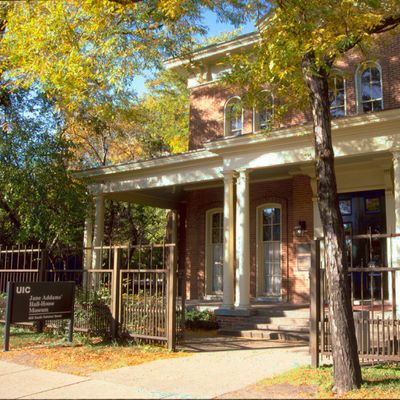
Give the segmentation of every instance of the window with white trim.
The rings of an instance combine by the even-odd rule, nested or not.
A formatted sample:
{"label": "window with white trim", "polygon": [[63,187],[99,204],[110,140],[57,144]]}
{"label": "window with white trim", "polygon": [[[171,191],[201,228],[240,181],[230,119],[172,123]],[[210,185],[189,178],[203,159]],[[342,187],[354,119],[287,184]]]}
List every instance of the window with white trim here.
{"label": "window with white trim", "polygon": [[282,212],[280,204],[267,204],[257,207],[258,245],[258,296],[277,297],[281,296],[282,282],[282,267],[281,262],[282,252],[281,248],[282,244]]}
{"label": "window with white trim", "polygon": [[222,209],[214,209],[207,212],[206,221],[206,273],[207,275],[206,280],[207,294],[221,294],[223,290],[223,224],[224,218]]}
{"label": "window with white trim", "polygon": [[369,64],[360,69],[358,73],[358,89],[359,111],[365,113],[379,111],[383,110],[383,102],[382,79],[382,73],[380,65],[377,63],[369,63]]}
{"label": "window with white trim", "polygon": [[274,100],[272,95],[269,91],[265,90],[260,92],[256,100],[256,105],[254,109],[254,131],[257,131],[270,128],[272,123],[273,116],[273,112]]}
{"label": "window with white trim", "polygon": [[332,118],[338,118],[346,116],[346,84],[345,80],[343,76],[340,72],[334,72],[331,77],[329,81],[329,95],[331,115]]}
{"label": "window with white trim", "polygon": [[225,136],[239,135],[242,134],[243,128],[243,109],[240,97],[234,97],[229,99],[225,105],[224,113],[225,125]]}

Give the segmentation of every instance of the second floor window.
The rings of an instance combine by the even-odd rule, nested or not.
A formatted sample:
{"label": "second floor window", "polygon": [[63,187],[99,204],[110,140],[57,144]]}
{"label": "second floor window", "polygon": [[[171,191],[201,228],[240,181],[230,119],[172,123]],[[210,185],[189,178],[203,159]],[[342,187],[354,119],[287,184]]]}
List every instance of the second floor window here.
{"label": "second floor window", "polygon": [[257,103],[254,110],[254,130],[257,131],[270,128],[271,126],[273,115],[273,97],[269,91],[262,91],[259,95],[257,99]]}
{"label": "second floor window", "polygon": [[330,78],[329,85],[329,95],[331,115],[332,118],[338,118],[346,116],[346,98],[345,81],[343,77],[340,73],[336,73]]}
{"label": "second floor window", "polygon": [[237,135],[241,135],[243,128],[243,110],[240,97],[235,97],[228,100],[225,106],[224,116],[225,120],[225,136]]}
{"label": "second floor window", "polygon": [[375,63],[373,63],[364,68],[360,71],[359,80],[359,104],[361,112],[373,112],[383,110],[382,78],[381,69],[379,65]]}

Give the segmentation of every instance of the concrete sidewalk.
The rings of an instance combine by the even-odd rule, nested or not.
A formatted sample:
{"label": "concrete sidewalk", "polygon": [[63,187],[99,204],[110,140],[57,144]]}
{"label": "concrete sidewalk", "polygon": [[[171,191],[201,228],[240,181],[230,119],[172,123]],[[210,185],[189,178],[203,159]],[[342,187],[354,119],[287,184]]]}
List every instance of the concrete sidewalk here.
{"label": "concrete sidewalk", "polygon": [[28,367],[6,362],[0,362],[0,398],[59,399],[150,398],[211,398],[225,394],[255,383],[263,378],[275,375],[297,366],[309,363],[308,347],[279,346],[281,347],[258,346],[250,348],[234,350],[208,351],[196,353],[188,357],[159,360],[135,366],[95,373],[87,377],[82,377]]}

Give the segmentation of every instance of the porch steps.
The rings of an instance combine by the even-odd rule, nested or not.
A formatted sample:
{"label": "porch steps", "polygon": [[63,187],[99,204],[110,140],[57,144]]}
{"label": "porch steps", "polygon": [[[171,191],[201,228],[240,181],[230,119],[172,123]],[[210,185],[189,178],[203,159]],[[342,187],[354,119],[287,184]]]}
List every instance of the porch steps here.
{"label": "porch steps", "polygon": [[218,331],[219,335],[240,337],[252,339],[277,340],[291,342],[293,341],[308,342],[310,329],[309,316],[309,308],[299,308],[283,306],[281,307],[261,308],[257,308],[257,313],[246,318],[239,318],[235,320],[234,318],[226,319],[220,321],[221,327]]}
{"label": "porch steps", "polygon": [[230,336],[247,338],[252,339],[274,340],[278,340],[288,342],[309,342],[309,331],[301,332],[303,331],[293,330],[280,329],[272,330],[249,330],[245,329],[241,330],[224,330],[222,329],[218,331],[218,335],[225,336]]}

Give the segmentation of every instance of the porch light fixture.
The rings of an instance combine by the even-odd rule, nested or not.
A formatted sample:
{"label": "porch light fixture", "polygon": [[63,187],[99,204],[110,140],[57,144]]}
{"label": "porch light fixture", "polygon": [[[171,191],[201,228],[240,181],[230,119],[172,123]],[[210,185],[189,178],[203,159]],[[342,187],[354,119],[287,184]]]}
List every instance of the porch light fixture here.
{"label": "porch light fixture", "polygon": [[303,237],[306,232],[306,221],[302,220],[298,221],[298,223],[299,224],[294,227],[294,232],[297,237]]}

